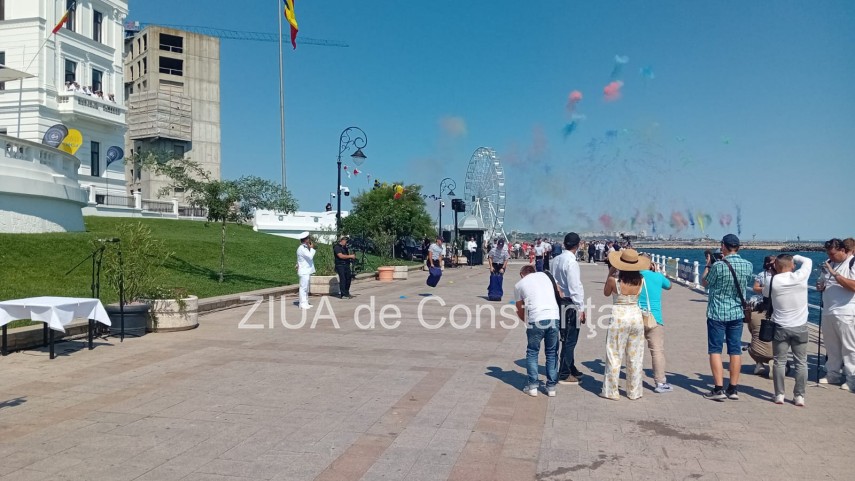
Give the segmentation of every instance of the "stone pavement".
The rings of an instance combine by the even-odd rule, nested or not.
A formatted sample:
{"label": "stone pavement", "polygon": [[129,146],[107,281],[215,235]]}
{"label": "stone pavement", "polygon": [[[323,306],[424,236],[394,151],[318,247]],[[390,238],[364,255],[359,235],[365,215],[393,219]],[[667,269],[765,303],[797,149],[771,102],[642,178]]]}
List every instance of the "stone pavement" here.
{"label": "stone pavement", "polygon": [[[283,304],[287,322],[298,325],[300,313],[289,301],[259,306],[245,323],[257,328],[238,328],[250,307],[226,310],[201,317],[201,327],[193,331],[103,340],[94,351],[79,350],[83,342],[60,343],[58,359],[49,361],[44,350],[19,353],[0,359],[0,479],[5,480],[486,480],[689,479],[712,480],[853,479],[849,459],[855,424],[848,415],[855,397],[836,388],[808,388],[807,408],[772,404],[770,379],[754,376],[746,354],[740,401],[710,402],[700,396],[709,388],[703,297],[678,285],[665,296],[669,380],[676,392],[658,395],[650,389],[648,355],[644,398],[636,401],[599,399],[605,338],[601,329],[590,339],[584,329],[577,354],[587,375],[581,386],[559,386],[557,398],[523,395],[525,334],[522,326],[491,328],[488,305],[512,315],[510,301],[519,266],[512,266],[505,280],[505,302],[486,302],[486,271],[464,268],[447,271],[435,291],[424,286],[424,273],[412,272],[410,280],[386,284],[373,281],[354,284],[355,300],[313,299],[315,306],[303,329],[285,329],[280,315]],[[586,264],[582,266],[587,295],[599,306],[605,303],[601,291],[606,269]],[[361,329],[354,324],[354,309],[369,304],[374,295],[377,329]],[[380,309],[387,304],[399,306],[403,318],[398,329],[380,328]],[[467,307],[474,315],[479,304],[482,326],[456,329],[449,323],[465,324]],[[326,316],[310,329],[315,310],[333,306],[340,329]],[[416,317],[421,302],[425,322],[446,324],[433,330],[422,326]],[[370,320],[367,306],[360,311],[363,326]],[[386,306],[387,320],[396,311]]]}

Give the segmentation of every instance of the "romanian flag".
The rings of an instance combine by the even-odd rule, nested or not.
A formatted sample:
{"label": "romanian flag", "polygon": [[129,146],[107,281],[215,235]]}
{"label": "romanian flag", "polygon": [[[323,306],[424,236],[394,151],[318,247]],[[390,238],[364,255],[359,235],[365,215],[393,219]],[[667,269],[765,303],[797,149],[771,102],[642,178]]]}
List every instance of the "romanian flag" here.
{"label": "romanian flag", "polygon": [[63,26],[67,21],[71,12],[76,9],[76,0],[70,0],[67,5],[67,9],[57,24],[52,30],[52,34],[56,34]]}
{"label": "romanian flag", "polygon": [[291,42],[294,49],[296,49],[296,39],[298,31],[298,26],[295,13],[294,6],[294,0],[283,0],[285,4],[284,11],[284,15],[290,25],[290,32]]}

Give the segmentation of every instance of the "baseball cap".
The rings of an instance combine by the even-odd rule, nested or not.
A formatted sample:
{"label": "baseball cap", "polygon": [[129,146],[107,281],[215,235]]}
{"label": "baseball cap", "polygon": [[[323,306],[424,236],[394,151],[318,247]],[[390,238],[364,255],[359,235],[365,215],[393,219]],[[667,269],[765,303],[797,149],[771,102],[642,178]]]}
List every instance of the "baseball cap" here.
{"label": "baseball cap", "polygon": [[736,235],[732,234],[728,234],[723,237],[721,242],[727,246],[730,247],[739,247],[740,245],[740,241],[738,237]]}

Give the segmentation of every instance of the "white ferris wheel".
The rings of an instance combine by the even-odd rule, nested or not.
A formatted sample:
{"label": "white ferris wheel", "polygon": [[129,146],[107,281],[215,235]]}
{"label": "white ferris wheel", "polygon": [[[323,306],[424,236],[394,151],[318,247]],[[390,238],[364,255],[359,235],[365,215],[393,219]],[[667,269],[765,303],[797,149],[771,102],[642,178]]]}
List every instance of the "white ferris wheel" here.
{"label": "white ferris wheel", "polygon": [[470,158],[465,179],[464,199],[467,203],[467,213],[480,219],[486,229],[485,238],[489,240],[499,235],[507,239],[504,229],[506,197],[504,169],[494,150],[486,147],[481,147],[476,150]]}

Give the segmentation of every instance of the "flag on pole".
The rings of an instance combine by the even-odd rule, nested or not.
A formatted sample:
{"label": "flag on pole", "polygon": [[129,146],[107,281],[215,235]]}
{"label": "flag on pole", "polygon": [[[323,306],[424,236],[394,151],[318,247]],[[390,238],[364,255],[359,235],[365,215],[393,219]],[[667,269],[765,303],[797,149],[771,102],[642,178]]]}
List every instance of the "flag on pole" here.
{"label": "flag on pole", "polygon": [[283,0],[285,5],[284,9],[284,13],[285,17],[290,25],[290,32],[291,42],[294,49],[296,49],[296,39],[298,31],[298,25],[295,14],[294,5],[295,0]]}
{"label": "flag on pole", "polygon": [[72,11],[76,10],[76,0],[70,0],[67,4],[67,8],[65,12],[57,24],[52,30],[52,34],[56,34],[63,26],[68,20],[69,16]]}

